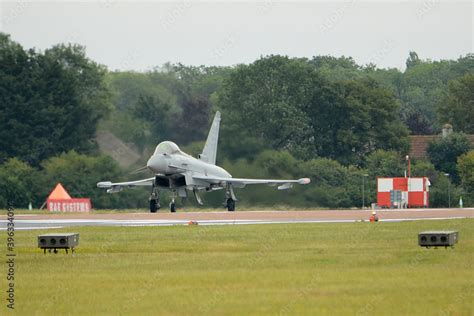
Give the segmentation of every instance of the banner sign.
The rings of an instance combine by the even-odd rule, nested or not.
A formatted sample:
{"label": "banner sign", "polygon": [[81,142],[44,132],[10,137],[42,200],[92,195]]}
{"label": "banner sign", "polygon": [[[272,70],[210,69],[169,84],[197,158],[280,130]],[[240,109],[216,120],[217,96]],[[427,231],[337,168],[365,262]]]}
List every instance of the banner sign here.
{"label": "banner sign", "polygon": [[91,203],[90,199],[86,198],[74,198],[70,199],[47,199],[47,209],[52,212],[90,212],[91,208]]}

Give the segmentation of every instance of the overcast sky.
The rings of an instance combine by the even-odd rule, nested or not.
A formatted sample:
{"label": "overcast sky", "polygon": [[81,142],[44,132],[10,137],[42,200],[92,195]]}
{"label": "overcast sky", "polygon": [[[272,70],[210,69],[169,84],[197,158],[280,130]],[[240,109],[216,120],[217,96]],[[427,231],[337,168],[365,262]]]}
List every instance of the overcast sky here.
{"label": "overcast sky", "polygon": [[88,57],[115,70],[147,70],[167,62],[180,62],[190,65],[230,65],[252,62],[262,56],[270,54],[282,54],[294,57],[311,57],[315,55],[351,56],[360,64],[374,63],[381,67],[394,67],[403,69],[409,50],[415,50],[421,58],[438,59],[454,59],[473,51],[473,5],[471,1],[459,2],[446,2],[435,0],[395,2],[366,2],[362,1],[340,2],[279,2],[270,0],[257,2],[203,2],[191,1],[161,2],[141,2],[135,3],[110,0],[93,2],[48,2],[2,1],[0,5],[0,30],[9,34],[26,48],[44,49],[61,42],[72,42],[87,46]]}

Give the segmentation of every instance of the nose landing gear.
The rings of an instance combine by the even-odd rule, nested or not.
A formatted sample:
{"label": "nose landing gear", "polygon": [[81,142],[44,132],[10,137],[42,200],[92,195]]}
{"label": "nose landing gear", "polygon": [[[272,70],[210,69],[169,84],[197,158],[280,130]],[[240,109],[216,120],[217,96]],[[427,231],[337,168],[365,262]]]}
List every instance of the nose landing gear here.
{"label": "nose landing gear", "polygon": [[177,193],[176,191],[172,191],[172,196],[170,204],[169,203],[170,211],[171,213],[175,213],[176,211],[176,197]]}
{"label": "nose landing gear", "polygon": [[235,202],[232,198],[228,198],[226,202],[227,208],[229,212],[231,212],[235,211]]}
{"label": "nose landing gear", "polygon": [[160,203],[159,205],[158,200],[154,199],[150,199],[149,203],[150,205],[150,212],[153,213],[157,212],[157,211],[160,207]]}
{"label": "nose landing gear", "polygon": [[[160,201],[160,197],[159,192],[156,186],[154,186],[150,195],[149,202],[149,208],[151,213],[156,213],[161,207],[159,201]],[[175,213],[176,211],[176,199],[177,193],[176,191],[172,191],[172,196],[171,201],[169,205],[170,209],[170,212]]]}

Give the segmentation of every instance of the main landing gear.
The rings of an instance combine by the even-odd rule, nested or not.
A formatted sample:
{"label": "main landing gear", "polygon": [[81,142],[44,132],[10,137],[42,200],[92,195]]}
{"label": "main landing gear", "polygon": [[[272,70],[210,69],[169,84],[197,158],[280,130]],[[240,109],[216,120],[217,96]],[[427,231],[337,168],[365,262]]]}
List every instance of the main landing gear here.
{"label": "main landing gear", "polygon": [[[159,192],[157,188],[153,187],[149,200],[150,212],[152,213],[156,213],[161,207],[159,202],[160,200]],[[171,201],[169,205],[170,209],[170,212],[175,213],[176,211],[176,199],[177,193],[176,191],[172,191],[172,197]]]}
{"label": "main landing gear", "polygon": [[175,213],[176,211],[176,204],[177,192],[176,190],[172,190],[171,193],[171,201],[169,205],[170,211],[171,213]]}
{"label": "main landing gear", "polygon": [[235,201],[231,198],[227,198],[226,203],[227,209],[230,213],[231,212],[235,211]]}
{"label": "main landing gear", "polygon": [[158,200],[154,199],[150,199],[149,203],[150,205],[150,212],[153,213],[157,212],[158,209],[160,209],[160,203],[159,205]]}
{"label": "main landing gear", "polygon": [[226,206],[228,211],[231,212],[235,211],[235,201],[237,200],[234,193],[233,188],[230,184],[228,184],[227,183],[226,190],[225,196],[226,194],[225,206]]}

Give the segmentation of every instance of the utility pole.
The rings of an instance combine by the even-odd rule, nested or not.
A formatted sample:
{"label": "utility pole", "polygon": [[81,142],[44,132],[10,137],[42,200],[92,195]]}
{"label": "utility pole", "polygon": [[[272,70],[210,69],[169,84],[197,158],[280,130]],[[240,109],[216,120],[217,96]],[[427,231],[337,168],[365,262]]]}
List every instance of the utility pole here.
{"label": "utility pole", "polygon": [[363,179],[362,184],[362,209],[365,209],[365,178],[368,177],[368,174],[363,174],[362,181]]}
{"label": "utility pole", "polygon": [[405,155],[407,156],[405,157],[407,162],[407,170],[408,178],[412,177],[411,176],[411,164],[409,155]]}
{"label": "utility pole", "polygon": [[448,181],[448,207],[451,208],[451,202],[450,187],[450,177],[449,179],[450,174],[448,173],[443,174],[447,177]]}

